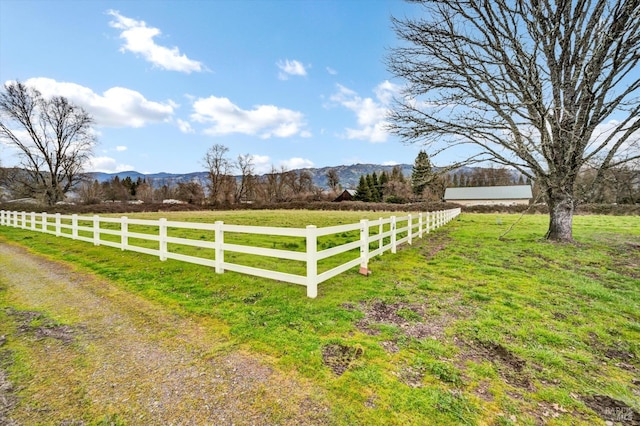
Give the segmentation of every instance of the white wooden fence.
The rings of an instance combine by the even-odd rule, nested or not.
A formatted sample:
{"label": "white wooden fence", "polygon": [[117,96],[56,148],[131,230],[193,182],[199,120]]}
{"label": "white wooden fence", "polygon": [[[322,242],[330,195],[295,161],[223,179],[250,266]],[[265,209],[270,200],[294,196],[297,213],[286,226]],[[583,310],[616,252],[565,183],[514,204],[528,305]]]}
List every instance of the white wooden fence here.
{"label": "white wooden fence", "polygon": [[[216,273],[232,271],[307,286],[307,297],[316,298],[318,284],[359,265],[361,273],[368,274],[368,260],[389,250],[394,254],[398,246],[404,243],[412,244],[413,239],[444,225],[460,214],[460,208],[398,217],[394,216],[372,220],[363,219],[358,223],[317,228],[314,224],[303,228],[291,228],[231,225],[218,221],[214,223],[202,223],[169,221],[165,219],[153,220],[91,216],[67,215],[0,210],[0,225],[17,227],[93,243],[157,256],[162,260],[173,259],[213,267]],[[227,253],[239,253],[300,262],[306,267],[306,274],[297,274],[244,265],[224,260]],[[305,240],[304,251],[286,250],[225,242],[225,236],[247,234],[286,237],[296,237]],[[359,254],[347,261],[320,272],[318,267],[320,262],[348,252],[356,253],[359,248]],[[182,253],[169,248],[186,246],[209,250],[209,257],[204,257]],[[319,239],[337,235],[348,240],[346,243],[326,248],[321,244],[319,249]],[[176,236],[177,230],[196,230],[206,233],[198,239]],[[143,226],[145,230],[152,229],[154,233],[138,232]],[[144,247],[146,241],[152,241],[153,246]]]}

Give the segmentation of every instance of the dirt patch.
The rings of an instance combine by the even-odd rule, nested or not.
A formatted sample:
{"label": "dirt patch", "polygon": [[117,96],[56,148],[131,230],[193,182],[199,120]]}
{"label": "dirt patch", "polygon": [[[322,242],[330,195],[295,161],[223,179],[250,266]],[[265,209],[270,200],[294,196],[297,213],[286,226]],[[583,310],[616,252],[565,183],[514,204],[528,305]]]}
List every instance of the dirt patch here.
{"label": "dirt patch", "polygon": [[342,375],[364,352],[362,348],[357,346],[353,347],[339,344],[330,344],[323,347],[322,352],[323,363],[331,369],[338,376]]}
{"label": "dirt patch", "polygon": [[479,344],[484,349],[491,359],[498,359],[507,366],[517,372],[521,372],[526,364],[526,362],[513,354],[509,351],[503,346],[499,344],[492,342],[483,342]]}
{"label": "dirt patch", "polygon": [[483,400],[487,402],[492,402],[494,401],[494,397],[489,388],[489,382],[487,381],[482,381],[473,389],[473,393]]}
{"label": "dirt patch", "polygon": [[439,232],[426,234],[428,239],[421,247],[420,252],[427,260],[431,259],[436,256],[439,252],[443,250],[451,243],[452,239],[448,234],[449,230],[443,229]]}
{"label": "dirt patch", "polygon": [[614,362],[614,365],[628,371],[635,371],[638,369],[634,364],[638,362],[636,355],[632,351],[627,342],[622,341],[618,341],[613,345],[607,345],[601,342],[595,333],[590,332],[588,336],[588,344],[594,349],[601,354],[603,358],[607,359]]}
{"label": "dirt patch", "polygon": [[388,341],[384,341],[380,342],[380,345],[384,348],[386,352],[391,353],[395,353],[399,352],[400,348],[399,348],[397,340],[392,340]]}
{"label": "dirt patch", "polygon": [[11,308],[6,308],[5,311],[9,317],[13,317],[17,324],[17,332],[30,334],[34,335],[36,339],[51,338],[62,342],[69,345],[74,340],[77,330],[70,326],[66,325],[59,325],[50,319],[45,317],[41,312],[33,311],[22,311]]}
{"label": "dirt patch", "polygon": [[467,343],[459,339],[456,341],[461,350],[459,356],[463,360],[471,360],[476,362],[489,361],[494,363],[497,367],[500,375],[508,384],[529,390],[533,390],[533,385],[529,376],[525,368],[527,365],[526,361],[520,358],[502,345],[494,342],[485,342],[477,341],[473,343]]}
{"label": "dirt patch", "polygon": [[398,378],[404,384],[413,388],[418,388],[422,387],[422,383],[426,372],[424,368],[420,368],[412,366],[406,366],[399,371]]}
{"label": "dirt patch", "polygon": [[640,426],[640,414],[623,402],[604,395],[593,395],[589,396],[585,396],[581,398],[583,402],[600,416],[603,420],[611,422],[618,422],[624,425],[635,426]]}
{"label": "dirt patch", "polygon": [[[387,303],[379,300],[375,300],[369,303],[360,302],[360,310],[364,313],[364,317],[356,323],[356,327],[364,333],[371,335],[380,335],[379,325],[389,325],[397,327],[404,336],[419,339],[431,338],[439,340],[444,338],[446,328],[454,321],[468,313],[462,312],[453,313],[443,309],[438,309],[438,315],[426,313],[426,304],[412,304],[403,302]],[[446,302],[438,302],[446,305]]]}

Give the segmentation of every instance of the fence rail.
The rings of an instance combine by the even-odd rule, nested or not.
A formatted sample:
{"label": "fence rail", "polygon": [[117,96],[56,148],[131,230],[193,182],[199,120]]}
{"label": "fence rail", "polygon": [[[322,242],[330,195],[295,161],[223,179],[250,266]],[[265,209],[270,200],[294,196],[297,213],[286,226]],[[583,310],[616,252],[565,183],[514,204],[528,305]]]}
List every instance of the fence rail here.
{"label": "fence rail", "polygon": [[[0,210],[0,225],[16,227],[111,247],[157,256],[162,261],[169,259],[193,263],[214,268],[216,273],[231,271],[307,286],[307,297],[316,298],[318,284],[357,266],[361,273],[368,274],[368,263],[370,259],[390,250],[394,254],[400,244],[412,244],[413,240],[446,224],[460,214],[460,208],[370,220],[364,219],[357,223],[318,228],[313,225],[302,228],[289,228],[258,226],[246,226],[226,224],[221,221],[213,223],[178,222],[165,219],[153,220],[133,219],[125,216],[118,218],[21,212]],[[302,251],[296,242],[289,245],[295,249],[281,249],[256,246],[237,236],[246,234],[253,236],[274,236],[304,240]],[[286,272],[238,263],[243,255],[265,257],[302,264],[291,268],[300,273]],[[339,235],[345,242],[329,247],[318,242]],[[201,256],[203,249],[207,254],[206,258]],[[236,262],[230,260],[231,255],[236,257]],[[351,258],[343,263],[345,257]]]}

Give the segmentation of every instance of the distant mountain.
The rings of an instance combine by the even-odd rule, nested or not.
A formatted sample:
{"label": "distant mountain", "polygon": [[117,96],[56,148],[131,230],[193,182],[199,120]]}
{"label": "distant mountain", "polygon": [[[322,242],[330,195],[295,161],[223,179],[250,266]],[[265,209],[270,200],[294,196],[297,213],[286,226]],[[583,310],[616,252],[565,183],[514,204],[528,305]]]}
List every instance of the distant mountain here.
{"label": "distant mountain", "polygon": [[[323,188],[328,188],[326,174],[331,169],[335,169],[338,174],[340,185],[346,189],[355,189],[359,183],[360,176],[375,173],[379,175],[383,171],[390,173],[395,166],[391,165],[367,164],[354,164],[352,165],[342,165],[330,167],[297,169],[296,172],[305,171],[310,173],[312,177],[314,185]],[[183,174],[165,173],[167,172],[148,174],[144,174],[134,171],[127,171],[115,173],[103,173],[99,172],[89,173],[92,178],[102,182],[112,180],[116,175],[121,180],[128,177],[135,181],[139,178],[145,180],[155,187],[162,187],[163,185],[172,186],[180,182],[189,182],[194,181],[198,182],[204,186],[207,182],[208,176],[208,172],[195,172]],[[411,177],[413,165],[407,164],[398,164],[406,178]],[[462,167],[450,173],[469,175],[477,168],[474,167]],[[519,174],[514,169],[513,173],[516,179]]]}
{"label": "distant mountain", "polygon": [[[348,165],[350,166],[343,165],[331,167],[297,169],[296,172],[305,171],[310,173],[312,177],[314,185],[323,188],[328,188],[326,174],[331,169],[335,169],[338,173],[340,184],[344,188],[355,188],[361,175],[371,174],[375,171],[378,175],[383,171],[391,172],[394,166],[390,165],[362,164]],[[139,178],[145,180],[155,187],[160,187],[164,185],[171,186],[181,182],[185,182],[196,181],[202,184],[206,184],[208,177],[208,172],[194,172],[185,174],[163,173],[144,174],[134,171],[123,171],[125,172],[109,173],[95,172],[89,173],[89,176],[101,183],[112,179],[117,176],[121,180],[128,177],[135,181]],[[412,165],[402,164],[400,166],[404,175],[408,177],[411,175]]]}
{"label": "distant mountain", "polygon": [[128,177],[135,181],[139,179],[145,180],[154,187],[162,187],[163,185],[172,186],[180,182],[186,182],[197,181],[205,185],[208,176],[207,172],[195,172],[183,174],[177,174],[164,172],[149,174],[145,174],[134,171],[125,171],[123,172],[110,173],[96,172],[87,173],[91,178],[96,180],[100,183],[114,179],[116,176],[121,180],[125,179]]}

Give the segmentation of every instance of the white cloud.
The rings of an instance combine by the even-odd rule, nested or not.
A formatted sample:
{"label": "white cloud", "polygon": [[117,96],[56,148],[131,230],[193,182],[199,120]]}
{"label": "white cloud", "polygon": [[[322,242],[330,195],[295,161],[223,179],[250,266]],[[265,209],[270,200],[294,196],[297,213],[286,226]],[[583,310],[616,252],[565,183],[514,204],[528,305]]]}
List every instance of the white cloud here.
{"label": "white cloud", "polygon": [[376,96],[381,103],[386,106],[390,105],[394,97],[399,94],[401,90],[400,86],[392,83],[387,80],[383,81],[385,82],[379,84],[374,90]]}
{"label": "white cloud", "polygon": [[251,155],[251,159],[254,166],[254,172],[259,175],[264,174],[270,172],[271,168],[271,160],[269,156],[263,155],[259,155],[255,154]]}
{"label": "white cloud", "polygon": [[149,62],[163,69],[187,73],[198,72],[205,70],[204,66],[201,62],[190,59],[184,54],[181,54],[177,47],[170,48],[156,44],[153,38],[162,34],[159,29],[152,27],[148,27],[144,21],[138,21],[124,16],[115,10],[110,10],[106,13],[116,18],[108,24],[112,27],[121,30],[120,38],[125,40],[125,43],[120,50],[123,52],[128,51],[140,55]]}
{"label": "white cloud", "polygon": [[121,152],[126,151],[128,148],[125,146],[116,146],[116,151]]}
{"label": "white cloud", "polygon": [[331,101],[335,102],[355,113],[359,127],[355,129],[351,128],[346,129],[346,138],[353,139],[366,140],[373,143],[386,141],[388,136],[386,129],[387,124],[386,120],[388,112],[389,105],[394,96],[399,90],[399,86],[393,84],[386,80],[374,89],[377,100],[369,97],[365,98],[360,97],[356,92],[344,86],[337,84],[338,91],[330,97]]}
{"label": "white cloud", "polygon": [[280,166],[285,168],[288,170],[292,170],[306,168],[310,168],[314,166],[314,164],[311,160],[297,157],[294,157],[287,160],[280,161]]}
{"label": "white cloud", "polygon": [[327,66],[326,69],[327,73],[331,75],[336,75],[339,73],[334,69],[332,68]]}
{"label": "white cloud", "polygon": [[110,157],[104,156],[94,157],[90,158],[87,165],[85,166],[86,170],[93,172],[115,173],[117,172],[135,170],[134,166],[126,164],[118,164],[116,160]]}
{"label": "white cloud", "polygon": [[280,70],[279,75],[279,79],[283,80],[287,80],[291,76],[306,76],[307,72],[303,64],[296,60],[289,61],[291,60],[287,59],[283,61],[278,61],[277,65]]}
{"label": "white cloud", "polygon": [[93,117],[98,126],[115,127],[142,127],[150,123],[168,121],[173,114],[176,104],[170,100],[164,103],[147,100],[143,95],[136,91],[120,87],[114,87],[107,90],[101,95],[94,93],[91,89],[74,83],[60,82],[47,78],[33,78],[25,81],[25,84],[36,88],[46,97],[63,96],[73,103],[86,109]]}
{"label": "white cloud", "polygon": [[401,164],[396,161],[390,160],[391,161],[386,161],[382,163],[382,165],[389,166],[394,166],[399,164]]}
{"label": "white cloud", "polygon": [[194,130],[189,122],[186,121],[181,119],[177,119],[177,123],[179,128],[182,133],[194,133]]}
{"label": "white cloud", "polygon": [[275,137],[285,138],[298,135],[304,137],[309,137],[309,132],[304,130],[305,123],[303,113],[270,105],[259,105],[250,110],[244,110],[233,104],[229,99],[211,96],[207,98],[200,98],[193,103],[194,112],[191,116],[192,120],[201,123],[213,123],[212,127],[206,128],[205,133],[213,136],[226,135],[236,133],[251,135],[256,135],[264,139]]}

